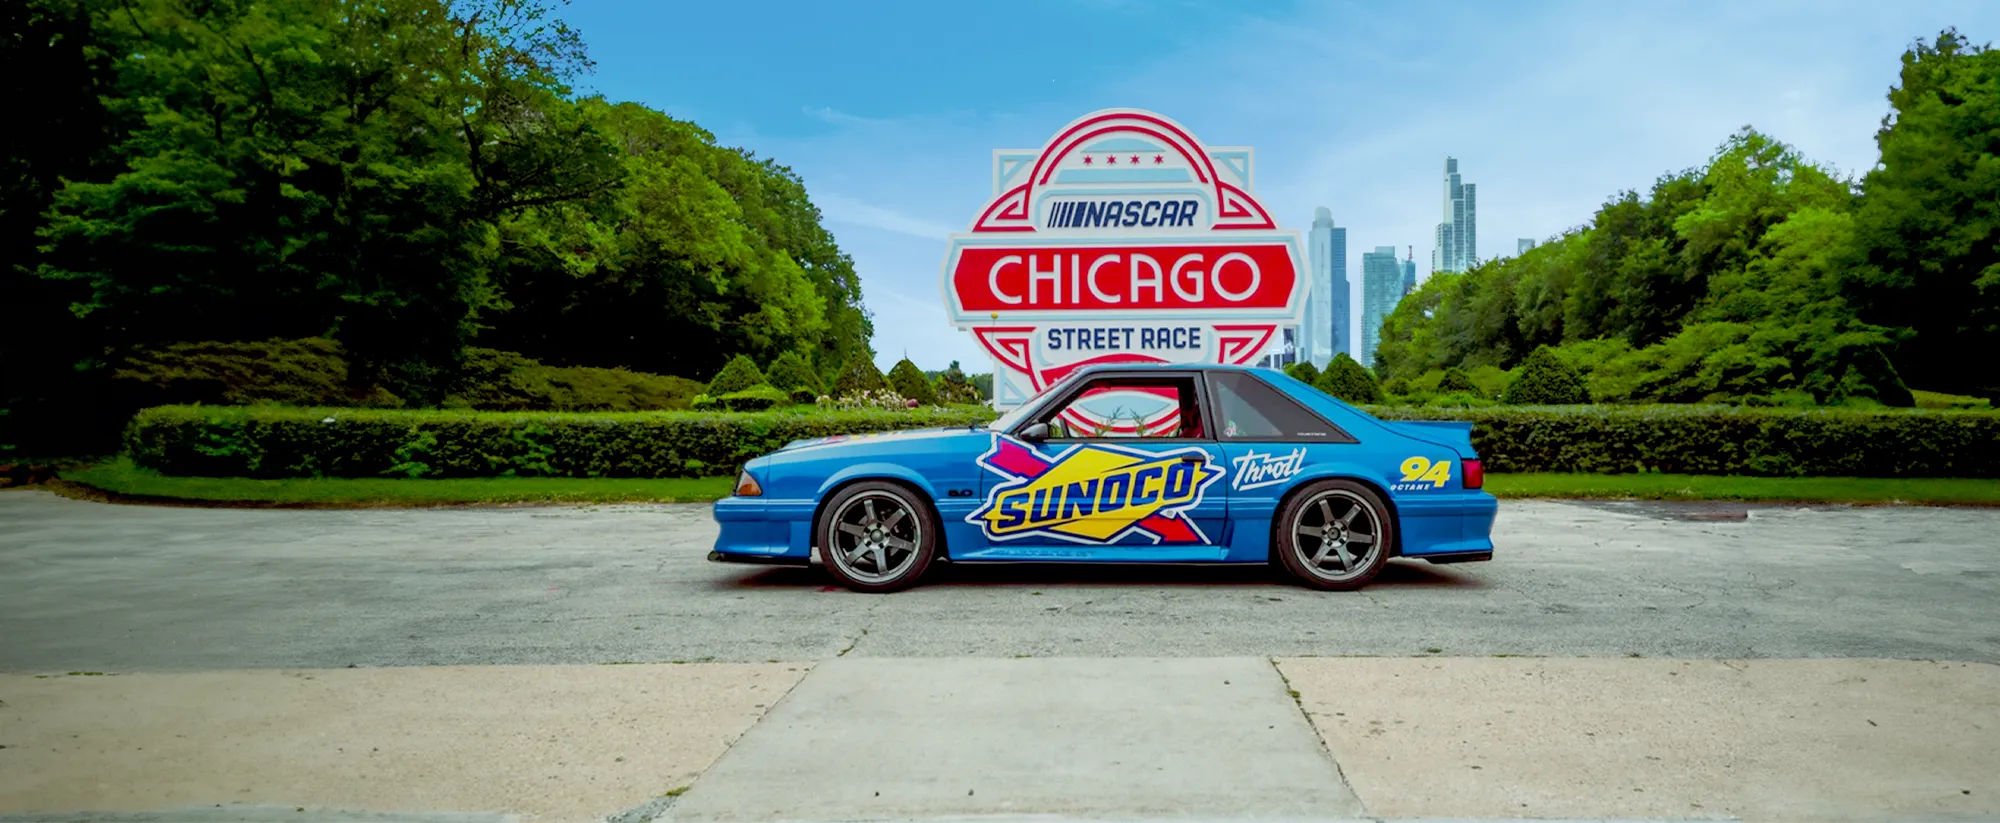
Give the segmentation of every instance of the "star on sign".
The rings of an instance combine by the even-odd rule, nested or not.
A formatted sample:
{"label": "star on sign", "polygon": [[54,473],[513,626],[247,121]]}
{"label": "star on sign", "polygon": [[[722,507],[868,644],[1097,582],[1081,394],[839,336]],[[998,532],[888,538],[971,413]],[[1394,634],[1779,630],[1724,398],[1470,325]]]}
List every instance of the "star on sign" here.
{"label": "star on sign", "polygon": [[1115,156],[1110,156],[1106,159],[1108,164],[1114,164],[1117,162]]}
{"label": "star on sign", "polygon": [[1090,156],[1086,155],[1083,159],[1085,165],[1092,164],[1093,160]]}
{"label": "star on sign", "polygon": [[1136,155],[1130,157],[1130,162],[1133,164],[1137,164],[1140,162],[1140,158]]}
{"label": "star on sign", "polygon": [[1163,163],[1163,155],[1156,155],[1153,161],[1157,164]]}

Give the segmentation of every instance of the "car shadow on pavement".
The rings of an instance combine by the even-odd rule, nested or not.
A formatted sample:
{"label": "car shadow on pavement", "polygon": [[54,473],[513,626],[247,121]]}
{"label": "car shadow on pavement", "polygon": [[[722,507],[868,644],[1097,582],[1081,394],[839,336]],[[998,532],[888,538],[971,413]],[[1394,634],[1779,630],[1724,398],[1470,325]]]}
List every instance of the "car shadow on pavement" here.
{"label": "car shadow on pavement", "polygon": [[[934,563],[918,586],[925,588],[1042,585],[1241,587],[1299,588],[1282,570],[1259,564],[1024,563]],[[1399,558],[1388,563],[1368,588],[1483,588],[1487,583],[1477,574]],[[840,588],[833,578],[817,567],[775,567],[717,581],[722,588]]]}

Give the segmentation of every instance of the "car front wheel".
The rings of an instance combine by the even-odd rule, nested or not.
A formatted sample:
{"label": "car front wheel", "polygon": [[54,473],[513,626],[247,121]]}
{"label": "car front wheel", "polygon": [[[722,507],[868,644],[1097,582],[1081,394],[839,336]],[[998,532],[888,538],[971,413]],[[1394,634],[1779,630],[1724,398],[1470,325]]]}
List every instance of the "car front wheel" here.
{"label": "car front wheel", "polygon": [[1326,590],[1352,590],[1362,588],[1378,574],[1386,562],[1394,537],[1394,525],[1381,498],[1367,486],[1347,480],[1329,480],[1312,484],[1292,497],[1278,517],[1272,548],[1288,571],[1303,584]]}
{"label": "car front wheel", "polygon": [[891,482],[867,481],[844,487],[825,506],[816,525],[822,563],[826,570],[852,590],[875,593],[897,591],[914,585],[929,566],[939,540],[940,527],[929,505],[908,488]]}

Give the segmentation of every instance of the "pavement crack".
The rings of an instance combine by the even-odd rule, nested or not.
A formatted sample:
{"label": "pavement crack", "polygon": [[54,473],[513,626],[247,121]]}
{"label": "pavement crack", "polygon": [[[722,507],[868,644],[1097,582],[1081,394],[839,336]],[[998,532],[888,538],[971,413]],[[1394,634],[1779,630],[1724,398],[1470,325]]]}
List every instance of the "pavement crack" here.
{"label": "pavement crack", "polygon": [[1279,678],[1298,711],[1299,715],[1321,745],[1321,750],[1334,770],[1340,782],[1354,798],[1355,802],[1360,808],[1362,819],[1375,820],[1368,812],[1366,805],[1347,777],[1326,735],[1312,719],[1311,714],[1304,707],[1301,693],[1292,685],[1275,657],[1268,657],[1267,661]]}

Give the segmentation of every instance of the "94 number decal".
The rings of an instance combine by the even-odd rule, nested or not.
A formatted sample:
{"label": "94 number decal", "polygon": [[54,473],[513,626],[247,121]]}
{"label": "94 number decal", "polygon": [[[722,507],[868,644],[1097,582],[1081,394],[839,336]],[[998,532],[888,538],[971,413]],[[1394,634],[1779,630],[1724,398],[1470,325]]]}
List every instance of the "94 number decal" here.
{"label": "94 number decal", "polygon": [[1452,461],[1448,460],[1433,461],[1421,456],[1413,456],[1403,461],[1400,467],[1402,474],[1401,482],[1392,485],[1394,491],[1408,491],[1431,490],[1443,488],[1450,481]]}

